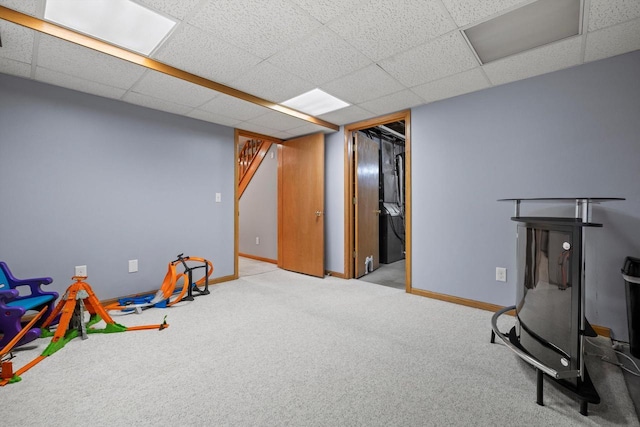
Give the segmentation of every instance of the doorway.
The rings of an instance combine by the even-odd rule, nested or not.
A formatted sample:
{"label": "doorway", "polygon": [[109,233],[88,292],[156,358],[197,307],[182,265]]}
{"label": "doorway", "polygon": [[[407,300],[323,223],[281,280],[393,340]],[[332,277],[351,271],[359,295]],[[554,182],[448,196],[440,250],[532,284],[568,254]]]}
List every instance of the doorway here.
{"label": "doorway", "polygon": [[[248,264],[247,259],[270,263],[277,267],[295,272],[324,277],[324,133],[313,134],[284,141],[266,136],[236,129],[235,142],[236,146],[235,249],[235,277],[241,274],[239,258],[242,257],[244,268]],[[251,144],[257,145],[252,150],[256,154],[248,160],[240,154]],[[241,172],[255,173],[254,178],[248,177],[249,183],[241,177]]]}
{"label": "doorway", "polygon": [[237,222],[236,243],[237,252],[235,257],[236,267],[236,276],[250,276],[277,269],[278,255],[278,196],[277,192],[278,182],[278,152],[280,140],[257,134],[237,130],[235,139],[236,143],[236,165],[237,169],[236,198],[236,218]]}
{"label": "doorway", "polygon": [[[410,110],[345,126],[345,207],[345,274],[347,278],[354,278],[411,292],[410,208]],[[373,180],[375,189],[371,189]]]}

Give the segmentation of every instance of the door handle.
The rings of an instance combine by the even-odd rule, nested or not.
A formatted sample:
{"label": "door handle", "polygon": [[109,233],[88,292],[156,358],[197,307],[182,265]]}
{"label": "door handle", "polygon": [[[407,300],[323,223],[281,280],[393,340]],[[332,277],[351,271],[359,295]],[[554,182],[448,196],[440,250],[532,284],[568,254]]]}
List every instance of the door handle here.
{"label": "door handle", "polygon": [[323,214],[323,212],[318,210],[315,212],[315,214],[318,218],[319,217]]}
{"label": "door handle", "polygon": [[380,215],[381,214],[381,210],[374,210],[373,213],[377,215]]}

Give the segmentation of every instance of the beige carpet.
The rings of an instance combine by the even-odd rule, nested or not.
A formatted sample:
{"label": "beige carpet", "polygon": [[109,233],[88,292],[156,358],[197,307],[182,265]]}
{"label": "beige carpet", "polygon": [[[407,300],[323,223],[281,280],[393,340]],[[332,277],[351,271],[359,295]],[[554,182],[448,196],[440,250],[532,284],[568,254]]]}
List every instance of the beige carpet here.
{"label": "beige carpet", "polygon": [[[489,343],[491,313],[412,295],[399,290],[360,281],[331,278],[319,279],[275,269],[211,287],[211,294],[168,309],[148,309],[141,314],[118,315],[117,321],[127,326],[160,322],[166,314],[170,327],[163,331],[141,331],[112,334],[94,334],[84,341],[76,339],[25,374],[22,382],[0,388],[1,426],[111,426],[115,425],[164,426],[382,426],[607,425],[639,426],[619,369],[590,358],[590,372],[602,397],[601,405],[590,405],[588,418],[579,414],[577,401],[545,380],[545,407],[535,405],[535,371],[502,345]],[[14,362],[18,368],[40,353],[49,341],[42,339],[33,347],[16,353]]]}

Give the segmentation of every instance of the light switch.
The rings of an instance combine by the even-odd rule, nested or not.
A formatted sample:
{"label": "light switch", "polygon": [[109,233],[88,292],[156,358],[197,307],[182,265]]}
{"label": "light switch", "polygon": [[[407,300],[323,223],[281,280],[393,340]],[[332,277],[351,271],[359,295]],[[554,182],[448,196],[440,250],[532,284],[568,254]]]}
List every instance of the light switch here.
{"label": "light switch", "polygon": [[216,193],[215,196],[215,201],[218,203],[222,202],[221,201],[221,193]]}

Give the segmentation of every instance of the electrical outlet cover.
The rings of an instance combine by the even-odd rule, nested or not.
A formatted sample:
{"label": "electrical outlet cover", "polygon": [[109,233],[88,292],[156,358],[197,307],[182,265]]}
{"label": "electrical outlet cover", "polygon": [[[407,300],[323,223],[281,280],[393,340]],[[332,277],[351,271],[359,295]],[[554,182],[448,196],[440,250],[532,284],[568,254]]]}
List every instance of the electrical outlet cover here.
{"label": "electrical outlet cover", "polygon": [[86,277],[87,277],[87,266],[85,265],[81,266],[75,266],[75,276]]}

